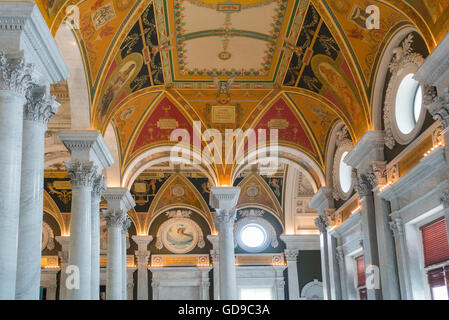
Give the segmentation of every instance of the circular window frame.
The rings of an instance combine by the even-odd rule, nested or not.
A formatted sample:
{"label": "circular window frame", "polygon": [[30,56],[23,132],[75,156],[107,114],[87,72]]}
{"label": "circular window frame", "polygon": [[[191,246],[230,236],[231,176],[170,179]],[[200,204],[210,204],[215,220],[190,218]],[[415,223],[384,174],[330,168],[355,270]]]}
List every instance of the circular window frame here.
{"label": "circular window frame", "polygon": [[346,193],[342,188],[341,184],[340,169],[340,165],[343,160],[343,156],[351,151],[352,145],[347,140],[347,143],[344,143],[338,147],[336,151],[334,156],[333,171],[333,187],[334,192],[333,195],[336,200],[346,200],[350,197],[353,192],[354,188],[354,184],[351,176],[351,180],[349,189]]}
{"label": "circular window frame", "polygon": [[[257,253],[266,250],[270,245],[277,248],[278,244],[276,237],[276,233],[273,226],[269,222],[262,218],[258,217],[245,217],[245,218],[238,220],[235,224],[234,228],[235,246],[239,245],[238,246],[245,251],[252,253]],[[262,244],[256,247],[251,247],[245,244],[242,238],[242,233],[245,229],[251,225],[255,225],[259,227],[265,233],[265,238]]]}
{"label": "circular window frame", "polygon": [[[422,104],[419,116],[417,121],[415,121],[414,110],[414,103],[410,107],[411,116],[415,123],[413,129],[408,133],[404,133],[400,130],[397,122],[396,107],[397,98],[399,89],[404,79],[411,74],[416,74],[422,62],[422,57],[417,54],[412,54],[395,68],[394,67],[388,85],[385,98],[384,111],[385,143],[389,149],[393,149],[395,143],[399,143],[401,145],[406,145],[416,138],[423,126],[426,115],[426,109]],[[419,82],[419,85],[423,91],[423,84]],[[416,91],[414,97],[416,99]]]}

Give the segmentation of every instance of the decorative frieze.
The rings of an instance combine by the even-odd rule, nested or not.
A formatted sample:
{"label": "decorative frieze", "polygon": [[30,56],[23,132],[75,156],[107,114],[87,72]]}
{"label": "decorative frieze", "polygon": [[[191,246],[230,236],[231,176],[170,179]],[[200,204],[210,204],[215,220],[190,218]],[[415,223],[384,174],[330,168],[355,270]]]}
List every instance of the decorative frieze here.
{"label": "decorative frieze", "polygon": [[0,90],[4,90],[13,92],[19,95],[25,96],[30,88],[31,84],[33,80],[32,75],[34,71],[34,66],[31,64],[25,62],[25,60],[21,54],[11,55],[13,54],[7,54],[0,50]]}
{"label": "decorative frieze", "polygon": [[72,188],[92,187],[94,183],[95,179],[97,175],[98,169],[92,162],[85,162],[85,163],[78,161],[74,161],[70,162],[64,162],[68,175],[71,180]]}

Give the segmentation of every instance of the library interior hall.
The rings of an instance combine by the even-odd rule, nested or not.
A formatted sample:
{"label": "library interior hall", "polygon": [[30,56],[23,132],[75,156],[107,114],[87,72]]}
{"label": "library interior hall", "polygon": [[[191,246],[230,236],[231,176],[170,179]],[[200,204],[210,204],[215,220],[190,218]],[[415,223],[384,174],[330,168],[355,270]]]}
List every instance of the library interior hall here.
{"label": "library interior hall", "polygon": [[449,39],[449,0],[4,0],[0,0],[0,300],[449,300],[449,140]]}

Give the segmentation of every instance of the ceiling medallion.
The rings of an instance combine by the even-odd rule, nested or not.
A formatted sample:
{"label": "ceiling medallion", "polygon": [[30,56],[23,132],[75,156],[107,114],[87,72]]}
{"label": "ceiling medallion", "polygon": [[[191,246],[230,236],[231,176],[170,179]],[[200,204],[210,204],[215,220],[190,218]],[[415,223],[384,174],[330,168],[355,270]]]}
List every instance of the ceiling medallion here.
{"label": "ceiling medallion", "polygon": [[223,51],[219,53],[218,56],[219,59],[225,61],[230,59],[232,55],[231,54],[231,53],[227,51]]}
{"label": "ceiling medallion", "polygon": [[182,185],[178,185],[180,184],[173,186],[171,189],[172,196],[176,198],[182,198],[185,194],[185,190]]}

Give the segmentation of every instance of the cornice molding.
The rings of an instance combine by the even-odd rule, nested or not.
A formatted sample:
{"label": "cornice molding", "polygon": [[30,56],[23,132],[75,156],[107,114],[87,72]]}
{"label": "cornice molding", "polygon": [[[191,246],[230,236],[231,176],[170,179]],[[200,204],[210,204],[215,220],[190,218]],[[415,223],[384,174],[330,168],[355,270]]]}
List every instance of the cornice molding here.
{"label": "cornice molding", "polygon": [[54,83],[66,80],[70,75],[68,68],[64,59],[58,48],[54,39],[44,19],[37,6],[34,2],[0,2],[0,38],[5,38],[10,51],[24,50],[25,56],[29,62],[35,64],[36,68],[46,81],[48,83]]}

